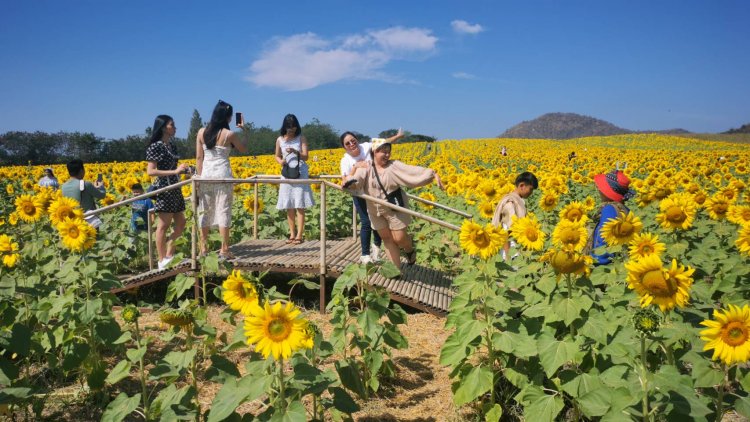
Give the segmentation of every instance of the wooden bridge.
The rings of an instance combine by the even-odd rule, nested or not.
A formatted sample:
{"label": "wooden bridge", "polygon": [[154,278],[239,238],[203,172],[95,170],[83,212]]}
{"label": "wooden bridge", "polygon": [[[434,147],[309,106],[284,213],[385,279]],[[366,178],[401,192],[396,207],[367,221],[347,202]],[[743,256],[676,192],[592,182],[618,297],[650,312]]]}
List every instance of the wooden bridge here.
{"label": "wooden bridge", "polygon": [[[257,240],[257,208],[254,214],[253,239],[233,245],[229,248],[235,258],[230,261],[234,268],[243,270],[318,274],[320,278],[320,311],[324,313],[326,300],[326,277],[339,277],[348,265],[358,264],[360,255],[360,243],[356,236],[356,212],[353,212],[353,237],[339,240],[327,239],[325,227],[326,205],[326,188],[342,189],[337,185],[321,179],[283,180],[282,182],[296,184],[320,184],[321,235],[319,240],[311,240],[298,244],[287,244],[285,240]],[[368,285],[385,288],[393,300],[429,313],[442,316],[446,314],[453,296],[452,279],[444,273],[418,264],[412,265],[402,264],[402,275],[397,279],[387,279],[377,272],[368,278]],[[199,297],[198,269],[199,262],[196,255],[197,237],[196,233],[197,221],[193,221],[192,246],[192,257],[163,270],[153,269],[152,252],[149,252],[151,270],[122,280],[123,286],[112,292],[120,292],[168,279],[180,273],[190,273],[196,275],[195,294]],[[402,208],[366,195],[354,195],[400,211],[452,230],[460,230],[456,226],[406,208]],[[249,179],[222,179],[207,181],[201,179],[198,183],[251,183],[255,185],[255,197],[258,198],[257,183],[281,183],[281,179],[271,176],[257,176]],[[196,180],[192,179],[93,211],[87,214],[100,213],[145,197],[152,196],[166,190],[178,188],[185,184],[196,184]],[[422,202],[466,216],[463,212],[410,195],[411,199]],[[197,206],[196,186],[192,186],[192,205]],[[149,247],[151,244],[151,230],[149,226]]]}

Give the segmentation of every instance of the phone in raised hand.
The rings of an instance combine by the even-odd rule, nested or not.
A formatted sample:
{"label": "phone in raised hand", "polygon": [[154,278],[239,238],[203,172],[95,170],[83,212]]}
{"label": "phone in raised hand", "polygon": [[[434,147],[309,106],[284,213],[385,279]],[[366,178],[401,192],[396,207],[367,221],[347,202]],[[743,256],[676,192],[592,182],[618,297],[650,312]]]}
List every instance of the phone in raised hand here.
{"label": "phone in raised hand", "polygon": [[98,173],[96,181],[99,183],[103,183],[103,175],[102,173]]}
{"label": "phone in raised hand", "polygon": [[235,115],[236,126],[238,127],[242,127],[244,126],[244,122],[243,115],[241,112],[236,112]]}

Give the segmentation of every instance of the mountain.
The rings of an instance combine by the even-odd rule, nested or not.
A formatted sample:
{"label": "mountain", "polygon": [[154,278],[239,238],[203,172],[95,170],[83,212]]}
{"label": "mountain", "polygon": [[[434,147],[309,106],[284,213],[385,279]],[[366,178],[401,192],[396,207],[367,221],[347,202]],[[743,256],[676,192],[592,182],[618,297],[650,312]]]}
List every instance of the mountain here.
{"label": "mountain", "polygon": [[731,134],[746,133],[750,133],[750,123],[742,125],[738,130],[733,128],[725,132],[722,133],[726,134]]}
{"label": "mountain", "polygon": [[566,139],[593,136],[603,136],[632,133],[632,131],[618,127],[608,122],[595,118],[574,113],[548,113],[530,121],[524,121],[510,128],[500,135],[501,138],[526,138],[549,139]]}

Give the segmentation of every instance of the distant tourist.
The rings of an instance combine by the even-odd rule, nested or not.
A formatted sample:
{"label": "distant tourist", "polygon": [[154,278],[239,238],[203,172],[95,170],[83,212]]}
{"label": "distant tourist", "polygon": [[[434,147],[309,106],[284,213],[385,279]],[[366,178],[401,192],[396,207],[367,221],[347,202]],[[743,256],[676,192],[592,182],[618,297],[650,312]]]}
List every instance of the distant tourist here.
{"label": "distant tourist", "polygon": [[[360,143],[354,133],[347,131],[342,134],[340,138],[341,144],[345,151],[340,163],[340,169],[343,181],[346,182],[347,178],[358,168],[366,168],[371,161],[371,156],[372,142],[366,142]],[[366,202],[363,198],[353,197],[354,205],[360,220],[360,232],[361,252],[360,263],[366,263],[380,260],[380,249],[382,241],[377,231],[373,232],[367,208]],[[387,143],[393,143],[404,137],[403,131],[400,128],[396,135],[386,139]],[[374,247],[369,244],[373,239]]]}
{"label": "distant tourist", "polygon": [[[506,230],[510,230],[513,217],[524,218],[527,214],[525,199],[529,197],[538,187],[538,179],[532,172],[523,172],[516,177],[515,182],[515,190],[505,195],[500,201],[496,207],[492,221],[492,225],[497,226],[501,225]],[[503,259],[508,260],[510,247],[516,244],[512,241],[508,241],[503,248],[502,255]]]}
{"label": "distant tourist", "polygon": [[570,161],[578,157],[575,151],[572,151],[568,156],[568,161]]}
{"label": "distant tourist", "polygon": [[507,156],[508,154],[507,155],[507,150],[506,146],[503,146],[501,150],[501,155],[503,156]]}
{"label": "distant tourist", "polygon": [[[282,168],[282,179],[309,179],[309,169],[306,161],[308,157],[308,146],[306,138],[301,135],[302,129],[295,115],[287,114],[282,123],[279,136],[276,141],[275,152],[275,159]],[[287,220],[290,232],[287,244],[299,244],[303,242],[305,218],[305,209],[311,207],[315,204],[310,185],[306,184],[293,184],[283,183],[279,185],[277,210],[287,210]],[[290,170],[285,177],[284,166]]]}
{"label": "distant tourist", "polygon": [[[614,170],[606,174],[601,174],[594,176],[594,182],[600,193],[602,203],[593,220],[596,224],[593,235],[591,250],[607,245],[601,235],[601,229],[606,222],[612,219],[617,219],[620,213],[628,214],[629,210],[623,203],[635,195],[635,191],[629,188],[630,182],[629,178],[620,170]],[[595,265],[604,265],[612,262],[612,254],[606,253],[599,255],[592,253]]]}
{"label": "distant tourist", "polygon": [[[390,160],[391,146],[387,139],[373,138],[370,154],[372,162],[369,166],[356,168],[354,172],[343,185],[353,183],[360,187],[368,195],[404,207],[408,205],[402,187],[421,187],[435,181],[440,189],[445,189],[437,173],[432,169],[404,164],[399,161]],[[395,266],[400,267],[400,249],[406,256],[407,264],[411,265],[416,262],[416,248],[411,238],[407,232],[407,228],[412,219],[410,215],[368,201],[366,204],[372,228],[377,230],[385,246],[387,254]]]}
{"label": "distant tourist", "polygon": [[[102,180],[98,178],[93,184],[84,180],[85,174],[85,170],[83,161],[79,159],[75,159],[67,163],[67,169],[71,178],[63,184],[61,188],[62,195],[77,200],[80,204],[81,208],[85,212],[96,209],[96,199],[101,199],[105,197],[106,193]],[[96,229],[101,225],[102,221],[95,215],[84,218],[88,223]]]}
{"label": "distant tourist", "polygon": [[[132,210],[130,229],[134,232],[144,231],[147,230],[147,225],[150,218],[149,211],[154,208],[154,204],[150,198],[142,198],[131,203],[131,212]],[[144,195],[144,189],[140,183],[137,183],[131,186],[131,192],[133,196]],[[151,217],[151,221],[153,224],[153,220]]]}
{"label": "distant tourist", "polygon": [[[147,174],[152,177],[157,177],[157,181],[153,184],[156,189],[164,188],[179,182],[179,175],[189,169],[186,164],[178,164],[177,146],[171,141],[177,131],[173,119],[167,115],[158,115],[155,120],[152,130],[149,144],[146,150]],[[181,189],[177,188],[157,194],[155,202],[155,210],[157,214],[156,245],[158,257],[158,269],[165,269],[173,259],[176,248],[174,241],[182,235],[186,222],[184,213],[185,205]],[[166,233],[173,221],[174,227],[171,234],[168,238]]]}
{"label": "distant tourist", "polygon": [[54,174],[53,169],[48,167],[44,169],[44,176],[39,180],[38,185],[42,187],[49,187],[56,191],[59,187],[59,183],[57,179]]}
{"label": "distant tourist", "polygon": [[[211,119],[205,129],[201,128],[197,133],[196,146],[196,166],[198,176],[203,179],[222,178],[233,178],[229,157],[231,150],[235,149],[243,153],[248,151],[237,134],[228,128],[233,116],[233,109],[231,105],[220,100],[214,108]],[[234,186],[230,184],[207,183],[199,185],[199,212],[201,233],[200,252],[204,256],[208,251],[208,237],[210,228],[217,226],[222,239],[219,254],[220,259],[231,259],[235,257],[229,251],[231,219]],[[243,122],[236,122],[237,127],[241,127]]]}

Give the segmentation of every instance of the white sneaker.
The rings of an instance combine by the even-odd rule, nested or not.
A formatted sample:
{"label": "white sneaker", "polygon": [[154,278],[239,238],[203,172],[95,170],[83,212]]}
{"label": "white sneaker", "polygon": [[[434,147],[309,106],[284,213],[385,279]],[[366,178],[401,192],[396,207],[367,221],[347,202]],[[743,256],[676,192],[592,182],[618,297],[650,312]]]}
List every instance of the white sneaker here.
{"label": "white sneaker", "polygon": [[166,257],[158,262],[158,269],[161,270],[162,270],[168,267],[169,263],[170,264],[174,257],[173,256],[171,257]]}
{"label": "white sneaker", "polygon": [[372,244],[370,257],[372,262],[379,262],[380,260],[380,247],[373,245]]}
{"label": "white sneaker", "polygon": [[372,262],[372,260],[370,256],[366,255],[362,255],[359,260],[360,264],[367,264]]}

